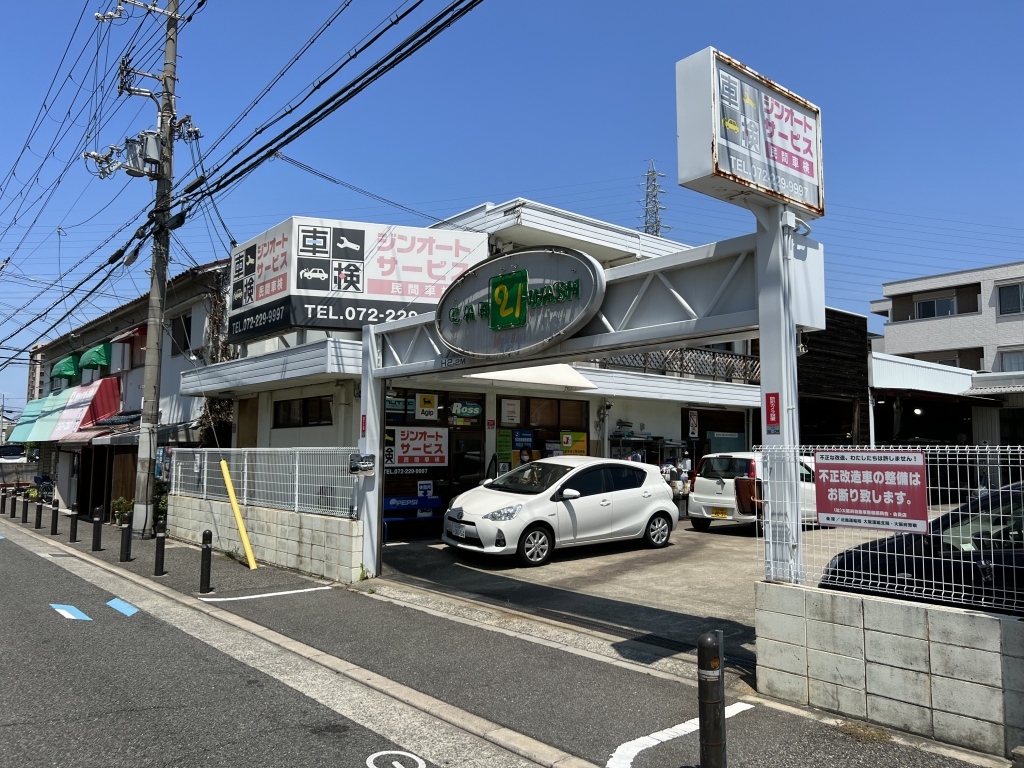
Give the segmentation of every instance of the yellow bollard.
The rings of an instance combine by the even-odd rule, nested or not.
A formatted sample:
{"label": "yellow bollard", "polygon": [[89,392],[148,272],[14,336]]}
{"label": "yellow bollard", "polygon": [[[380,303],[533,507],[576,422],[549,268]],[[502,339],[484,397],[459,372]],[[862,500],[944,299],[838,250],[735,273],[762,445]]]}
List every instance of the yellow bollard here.
{"label": "yellow bollard", "polygon": [[257,570],[257,565],[250,544],[242,517],[229,471],[228,465],[225,460],[221,460],[220,464],[225,483],[242,543],[245,551],[250,570]]}

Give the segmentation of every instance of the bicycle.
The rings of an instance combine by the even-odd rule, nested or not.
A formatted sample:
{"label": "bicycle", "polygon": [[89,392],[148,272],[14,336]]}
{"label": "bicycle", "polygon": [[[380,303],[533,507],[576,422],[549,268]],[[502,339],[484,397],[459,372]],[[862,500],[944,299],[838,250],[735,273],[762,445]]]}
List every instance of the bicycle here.
{"label": "bicycle", "polygon": [[51,504],[54,497],[54,485],[51,478],[47,475],[35,476],[34,478],[39,496],[37,497],[45,504]]}

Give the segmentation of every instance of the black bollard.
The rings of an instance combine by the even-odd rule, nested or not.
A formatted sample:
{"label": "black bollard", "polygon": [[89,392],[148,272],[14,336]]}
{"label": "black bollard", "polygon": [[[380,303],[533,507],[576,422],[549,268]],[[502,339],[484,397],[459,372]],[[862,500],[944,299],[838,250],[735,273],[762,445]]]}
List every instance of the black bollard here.
{"label": "black bollard", "polygon": [[52,502],[50,535],[55,537],[58,533],[59,507],[57,498],[55,497]]}
{"label": "black bollard", "polygon": [[718,638],[715,633],[706,633],[699,638],[697,645],[698,659],[698,687],[700,750],[700,768],[726,768],[726,751],[724,735],[724,707],[722,681],[723,670]]}
{"label": "black bollard", "polygon": [[8,498],[7,490],[7,488],[0,489],[0,516],[6,514]]}
{"label": "black bollard", "polygon": [[27,494],[23,494],[22,504],[21,521],[24,525],[28,523],[28,517],[29,499]]}
{"label": "black bollard", "polygon": [[70,530],[69,541],[74,544],[78,539],[77,535],[78,533],[78,521],[79,521],[77,509],[77,505],[73,505],[70,517]]}
{"label": "black bollard", "polygon": [[159,518],[156,524],[156,532],[154,576],[164,576],[164,557],[166,537],[166,522],[165,518]]}
{"label": "black bollard", "polygon": [[211,577],[212,555],[212,533],[209,529],[203,531],[202,538],[201,563],[200,593],[205,594],[211,591],[210,581]]}
{"label": "black bollard", "polygon": [[92,535],[92,551],[101,551],[102,547],[101,543],[102,535],[102,511],[100,507],[93,511],[95,512],[92,521],[93,528]]}
{"label": "black bollard", "polygon": [[130,558],[131,532],[131,526],[127,516],[121,517],[120,533],[121,533],[119,562],[129,562]]}
{"label": "black bollard", "polygon": [[16,490],[13,490],[10,496],[9,503],[9,515],[11,519],[15,519],[17,514],[16,510],[17,504],[17,494]]}
{"label": "black bollard", "polygon": [[42,529],[42,517],[43,503],[41,498],[37,498],[35,513],[34,528],[37,529]]}

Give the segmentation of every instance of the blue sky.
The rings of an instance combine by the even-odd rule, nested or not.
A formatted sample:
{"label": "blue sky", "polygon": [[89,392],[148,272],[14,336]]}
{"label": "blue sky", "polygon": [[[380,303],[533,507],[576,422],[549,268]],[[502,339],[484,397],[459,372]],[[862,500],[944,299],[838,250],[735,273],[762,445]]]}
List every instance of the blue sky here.
{"label": "blue sky", "polygon": [[[828,304],[864,314],[884,281],[1024,259],[1024,163],[1018,131],[1024,122],[1023,2],[808,3],[804,4],[486,0],[479,8],[285,150],[287,154],[336,177],[437,217],[520,195],[627,226],[639,224],[642,175],[652,157],[664,173],[667,236],[692,245],[753,231],[751,214],[675,185],[674,62],[711,44],[821,106],[827,215],[813,230],[826,247]],[[45,33],[28,35],[14,23],[0,26],[0,93],[5,108],[0,177],[14,165],[52,78],[62,85],[0,200],[0,258],[13,257],[0,282],[1,339],[61,294],[55,288],[16,311],[152,200],[152,184],[123,174],[98,181],[74,155],[85,133],[99,150],[155,123],[151,101],[112,94],[100,101],[101,128],[87,118],[96,82],[117,83],[106,71],[135,33],[134,67],[157,70],[156,23],[140,14],[111,26],[99,44],[100,73],[91,64],[98,49],[92,12],[110,10],[115,3],[93,0],[73,35],[83,5],[67,2],[47,5]],[[179,35],[179,115],[191,114],[206,150],[339,3],[210,0]],[[240,242],[292,214],[411,224],[430,223],[275,161],[267,163],[218,202],[229,229]],[[214,161],[296,94],[400,3],[354,0],[296,66],[209,158]],[[54,336],[143,292],[148,259],[141,259],[88,302],[69,302],[73,315],[54,330]],[[200,216],[180,230],[172,251],[171,273],[224,256],[221,240]],[[336,79],[340,85],[444,4],[427,0],[414,15]],[[0,369],[0,388],[19,406],[25,398],[25,366]],[[25,345],[66,311],[62,303],[50,317],[0,345]],[[116,239],[62,281],[72,285],[122,242]],[[61,176],[47,206],[25,205]],[[178,144],[177,172],[188,170],[189,147]],[[71,105],[83,115],[62,128],[60,121]],[[71,56],[57,67],[69,39]]]}

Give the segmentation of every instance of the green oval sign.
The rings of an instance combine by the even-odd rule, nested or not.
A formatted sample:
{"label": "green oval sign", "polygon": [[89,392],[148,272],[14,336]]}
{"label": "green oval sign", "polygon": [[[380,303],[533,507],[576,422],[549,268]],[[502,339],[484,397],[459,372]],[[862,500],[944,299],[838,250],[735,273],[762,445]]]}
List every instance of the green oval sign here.
{"label": "green oval sign", "polygon": [[475,417],[481,415],[483,409],[480,404],[472,402],[454,402],[450,404],[450,413],[455,416],[464,418]]}

